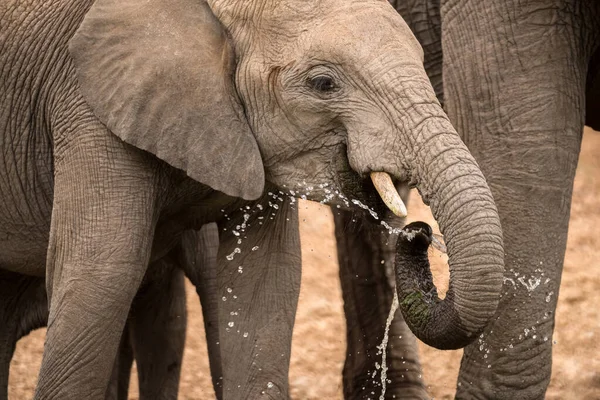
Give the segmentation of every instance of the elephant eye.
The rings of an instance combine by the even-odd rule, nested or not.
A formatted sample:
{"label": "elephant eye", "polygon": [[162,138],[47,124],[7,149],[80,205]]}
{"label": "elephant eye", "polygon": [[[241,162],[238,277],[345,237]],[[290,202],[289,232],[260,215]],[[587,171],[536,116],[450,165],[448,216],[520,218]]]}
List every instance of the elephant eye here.
{"label": "elephant eye", "polygon": [[336,89],[336,86],[334,80],[331,76],[325,75],[318,75],[309,79],[309,84],[311,88],[317,91],[322,92],[330,92]]}

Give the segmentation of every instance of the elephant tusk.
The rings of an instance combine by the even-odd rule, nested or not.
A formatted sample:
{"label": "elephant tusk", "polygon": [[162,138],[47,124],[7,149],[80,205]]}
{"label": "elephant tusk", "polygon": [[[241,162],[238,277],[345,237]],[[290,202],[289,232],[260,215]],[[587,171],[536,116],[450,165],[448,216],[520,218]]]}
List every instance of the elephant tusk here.
{"label": "elephant tusk", "polygon": [[370,177],[376,189],[386,206],[396,215],[400,217],[407,217],[407,209],[396,189],[389,174],[384,172],[371,172]]}

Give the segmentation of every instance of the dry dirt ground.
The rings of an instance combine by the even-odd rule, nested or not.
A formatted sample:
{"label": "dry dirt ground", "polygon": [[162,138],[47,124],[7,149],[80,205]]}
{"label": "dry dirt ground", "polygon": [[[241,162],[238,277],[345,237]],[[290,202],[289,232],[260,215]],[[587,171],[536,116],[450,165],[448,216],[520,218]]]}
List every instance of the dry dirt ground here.
{"label": "dry dirt ground", "polygon": [[[600,272],[600,133],[586,130],[575,184],[566,260],[557,312],[552,380],[546,399],[600,399]],[[291,392],[294,399],[341,399],[341,375],[345,346],[344,324],[331,212],[328,207],[306,202],[301,205],[301,229],[304,261],[302,287],[294,335],[290,377]],[[179,399],[214,399],[210,381],[201,313],[195,293],[188,286],[189,325]],[[12,364],[9,388],[9,400],[31,399],[41,358],[44,330],[39,330],[20,341]],[[461,351],[439,351],[420,344],[425,377],[430,395],[436,399],[452,399],[453,395]],[[428,221],[433,224],[428,208],[421,203],[416,192],[411,195],[410,207],[411,219]],[[438,253],[434,271],[438,285],[444,286],[447,281],[443,260]],[[137,389],[133,383],[130,398],[137,399]]]}

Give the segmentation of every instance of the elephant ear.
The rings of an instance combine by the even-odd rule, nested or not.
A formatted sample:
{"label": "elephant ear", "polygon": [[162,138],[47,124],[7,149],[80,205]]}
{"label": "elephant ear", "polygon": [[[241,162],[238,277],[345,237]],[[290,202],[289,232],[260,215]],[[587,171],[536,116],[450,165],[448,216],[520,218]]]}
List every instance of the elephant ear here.
{"label": "elephant ear", "polygon": [[126,142],[154,154],[174,167],[184,170],[193,179],[231,196],[252,200],[261,196],[264,185],[264,169],[259,150],[234,87],[235,57],[227,32],[203,0],[97,0],[88,12],[68,46],[74,62],[81,91],[96,115],[112,132]]}

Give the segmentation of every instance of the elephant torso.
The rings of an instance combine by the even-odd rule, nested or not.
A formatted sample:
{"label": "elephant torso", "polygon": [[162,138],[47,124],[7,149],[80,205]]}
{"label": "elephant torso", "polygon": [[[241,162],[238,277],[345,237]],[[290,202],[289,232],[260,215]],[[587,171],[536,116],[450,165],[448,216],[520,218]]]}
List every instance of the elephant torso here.
{"label": "elephant torso", "polygon": [[[48,2],[3,0],[0,4],[0,69],[2,76],[0,83],[0,137],[1,144],[0,161],[4,172],[0,177],[0,268],[31,275],[44,276],[53,203],[54,171],[55,157],[60,157],[62,150],[88,126],[98,122],[80,94],[72,60],[68,51],[68,43],[93,1],[53,0]],[[150,168],[164,169],[167,179],[163,182],[172,189],[167,193],[157,231],[154,260],[165,254],[183,230],[192,227],[198,228],[209,219],[214,219],[213,208],[222,208],[233,199],[226,196],[218,195],[165,164],[155,159],[149,162]],[[207,210],[206,204],[195,211],[189,207],[210,196],[211,210]]]}
{"label": "elephant torso", "polygon": [[0,182],[0,267],[36,275],[43,275],[52,207],[53,187],[53,138],[51,130],[57,98],[54,86],[61,83],[60,77],[65,75],[65,55],[57,49],[66,44],[66,39],[50,33],[57,29],[65,29],[44,20],[50,18],[49,5],[38,2],[3,1],[0,5],[1,25],[0,38],[0,66],[3,78],[0,82],[0,137],[1,143],[0,162],[4,170]]}

